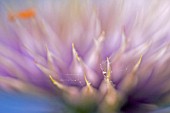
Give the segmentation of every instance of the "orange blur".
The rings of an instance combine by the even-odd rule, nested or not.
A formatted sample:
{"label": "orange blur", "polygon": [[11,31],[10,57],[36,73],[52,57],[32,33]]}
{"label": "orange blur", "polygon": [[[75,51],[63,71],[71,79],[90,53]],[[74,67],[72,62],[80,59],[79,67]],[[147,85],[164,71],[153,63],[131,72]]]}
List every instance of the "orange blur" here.
{"label": "orange blur", "polygon": [[15,13],[11,13],[8,15],[9,19],[9,20],[14,21],[16,19],[29,19],[35,17],[36,13],[35,14],[35,10],[31,9],[26,9],[28,10],[21,11],[14,14]]}

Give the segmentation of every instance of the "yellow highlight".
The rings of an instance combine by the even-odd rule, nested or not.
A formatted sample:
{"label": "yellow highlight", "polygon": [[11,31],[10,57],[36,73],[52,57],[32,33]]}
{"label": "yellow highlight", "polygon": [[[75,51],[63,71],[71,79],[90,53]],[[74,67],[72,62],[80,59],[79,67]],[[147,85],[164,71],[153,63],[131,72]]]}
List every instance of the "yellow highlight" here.
{"label": "yellow highlight", "polygon": [[89,88],[91,83],[87,80],[86,74],[84,74],[84,79],[86,83],[86,84]]}
{"label": "yellow highlight", "polygon": [[91,83],[87,80],[86,74],[86,71],[83,63],[80,59],[80,57],[78,55],[77,51],[75,50],[75,46],[73,42],[72,45],[72,50],[74,55],[75,55],[77,61],[78,59],[78,61],[81,65],[85,74],[84,75],[84,79],[86,83],[86,84],[89,88]]}
{"label": "yellow highlight", "polygon": [[57,86],[58,88],[63,89],[64,89],[64,86],[58,82],[54,79],[53,78],[50,74],[49,77],[53,84]]}
{"label": "yellow highlight", "polygon": [[106,79],[108,83],[110,81],[111,73],[111,69],[109,59],[107,56],[107,72]]}
{"label": "yellow highlight", "polygon": [[139,67],[141,63],[142,59],[143,56],[141,55],[138,61],[134,67],[133,70],[133,72],[137,70]]}
{"label": "yellow highlight", "polygon": [[72,48],[73,54],[80,63],[80,57],[78,55],[77,51],[76,51],[74,43],[72,43]]}

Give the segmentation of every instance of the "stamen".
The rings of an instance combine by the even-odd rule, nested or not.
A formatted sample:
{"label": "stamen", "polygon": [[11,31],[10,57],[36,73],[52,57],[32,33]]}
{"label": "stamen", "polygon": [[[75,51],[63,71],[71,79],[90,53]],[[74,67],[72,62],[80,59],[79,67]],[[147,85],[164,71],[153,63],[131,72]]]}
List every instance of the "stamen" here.
{"label": "stamen", "polygon": [[134,67],[132,71],[133,72],[135,72],[135,74],[140,65],[142,60],[142,55],[141,55],[138,61]]}
{"label": "stamen", "polygon": [[80,62],[80,65],[83,71],[84,75],[84,79],[88,88],[92,86],[89,84],[91,84],[87,79],[85,66],[83,62],[80,57],[79,57],[74,45],[74,43],[72,43],[72,48],[73,54],[78,62],[79,64]]}
{"label": "stamen", "polygon": [[106,77],[107,83],[110,82],[111,73],[111,69],[109,59],[107,56],[107,73]]}
{"label": "stamen", "polygon": [[49,77],[53,84],[57,86],[57,87],[61,89],[65,89],[65,88],[62,84],[58,82],[50,75],[49,76]]}
{"label": "stamen", "polygon": [[111,56],[111,62],[115,62],[116,61],[121,57],[125,50],[127,45],[127,38],[124,31],[122,31],[121,38],[122,36],[121,46],[119,50],[116,54],[117,55],[113,54]]}
{"label": "stamen", "polygon": [[49,69],[40,64],[35,61],[36,66],[45,74],[48,75],[52,73],[53,73],[52,70]]}
{"label": "stamen", "polygon": [[51,63],[53,62],[52,55],[47,46],[46,44],[45,48],[46,46],[47,58],[48,62]]}
{"label": "stamen", "polygon": [[86,85],[88,88],[91,87],[91,83],[87,80],[86,74],[84,74],[84,79],[86,83]]}
{"label": "stamen", "polygon": [[85,57],[85,61],[88,66],[92,68],[95,68],[98,64],[101,59],[101,54],[100,56],[101,52],[101,48],[105,37],[105,33],[103,30],[102,32],[98,38],[96,39],[94,39],[94,45],[86,55]]}
{"label": "stamen", "polygon": [[138,69],[141,63],[142,59],[142,55],[141,55],[138,61],[133,68],[129,75],[126,76],[122,82],[121,86],[120,87],[120,88],[123,93],[121,93],[126,95],[133,87],[134,87],[137,82],[137,77],[135,76]]}
{"label": "stamen", "polygon": [[95,41],[96,46],[99,46],[103,41],[105,37],[105,31],[102,31],[98,39],[96,40]]}
{"label": "stamen", "polygon": [[51,70],[55,71],[55,67],[53,63],[52,53],[50,52],[46,44],[47,59],[48,65],[50,69]]}
{"label": "stamen", "polygon": [[74,57],[75,55],[76,61],[77,59],[80,63],[80,57],[78,55],[77,51],[76,51],[74,43],[72,43],[72,50]]}

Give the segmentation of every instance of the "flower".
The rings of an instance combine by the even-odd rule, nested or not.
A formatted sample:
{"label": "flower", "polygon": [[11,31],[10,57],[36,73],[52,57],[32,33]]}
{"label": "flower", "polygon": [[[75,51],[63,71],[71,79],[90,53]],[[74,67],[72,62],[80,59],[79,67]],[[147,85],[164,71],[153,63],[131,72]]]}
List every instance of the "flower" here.
{"label": "flower", "polygon": [[63,113],[115,113],[119,112],[126,113],[135,113],[158,112],[169,104],[169,78],[170,72],[168,68],[170,64],[169,43],[169,30],[170,26],[169,17],[170,10],[169,8],[170,2],[165,0],[159,1],[149,0],[151,1],[141,0],[135,3],[135,0],[128,1],[120,0],[107,0],[103,1],[89,0],[84,1],[78,0],[55,0],[50,0],[24,1],[19,0],[13,1],[1,1],[0,40],[0,83],[1,89],[8,91],[12,91],[16,90],[20,92],[43,94],[57,96],[64,107]]}

